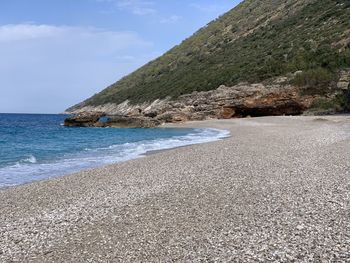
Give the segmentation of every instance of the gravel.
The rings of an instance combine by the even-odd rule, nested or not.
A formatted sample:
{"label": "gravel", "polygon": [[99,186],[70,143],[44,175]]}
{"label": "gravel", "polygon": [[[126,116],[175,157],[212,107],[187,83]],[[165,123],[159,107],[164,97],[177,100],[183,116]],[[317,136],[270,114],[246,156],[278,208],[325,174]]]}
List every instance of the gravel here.
{"label": "gravel", "polygon": [[212,127],[230,130],[232,136],[227,139],[211,143],[179,148],[147,156],[143,158],[35,183],[0,190],[0,262],[350,262],[350,116],[333,116],[329,117],[274,117],[228,120],[219,120],[185,123],[182,127]]}

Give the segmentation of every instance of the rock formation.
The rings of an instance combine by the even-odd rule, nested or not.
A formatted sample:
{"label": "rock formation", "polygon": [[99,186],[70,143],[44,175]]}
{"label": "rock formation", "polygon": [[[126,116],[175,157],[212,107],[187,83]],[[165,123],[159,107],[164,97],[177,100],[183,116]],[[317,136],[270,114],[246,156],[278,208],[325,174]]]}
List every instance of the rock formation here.
{"label": "rock formation", "polygon": [[64,122],[64,126],[73,127],[93,127],[98,126],[98,123],[101,117],[105,116],[105,114],[106,113],[93,111],[94,112],[80,112],[70,117],[66,118]]}
{"label": "rock formation", "polygon": [[225,119],[245,117],[249,116],[253,117],[266,116],[293,115],[298,115],[302,114],[309,109],[316,100],[321,99],[330,101],[340,94],[350,101],[350,68],[340,72],[338,81],[335,83],[334,88],[330,87],[328,94],[318,95],[305,92],[305,87],[298,87],[291,84],[293,77],[302,72],[297,72],[287,77],[280,77],[271,79],[267,82],[254,84],[242,83],[232,87],[228,87],[223,85],[215,90],[203,92],[195,92],[181,96],[176,99],[171,99],[157,100],[150,103],[143,103],[134,105],[126,101],[120,104],[107,104],[100,106],[82,106],[75,110],[67,112],[74,115],[66,119],[65,126],[92,127],[125,127],[136,128],[143,127],[147,128],[159,126],[164,123],[170,123],[190,121],[196,121],[208,119]]}
{"label": "rock formation", "polygon": [[[175,100],[168,99],[155,101],[152,103],[145,103],[141,105],[130,105],[127,101],[117,105],[111,104],[94,108],[90,106],[81,108],[75,112],[71,112],[74,116],[66,119],[65,126],[96,127],[154,127],[165,123],[169,123],[200,120],[211,119],[215,118],[224,119],[253,116],[251,117],[273,115],[300,115],[307,109],[316,97],[314,96],[301,96],[301,89],[285,83],[281,85],[281,81],[287,82],[287,80],[282,78],[274,81],[270,84],[247,84],[243,83],[232,87],[221,86],[215,90],[204,92],[194,92],[191,94],[181,96]],[[103,123],[100,119],[103,117],[107,118]]]}

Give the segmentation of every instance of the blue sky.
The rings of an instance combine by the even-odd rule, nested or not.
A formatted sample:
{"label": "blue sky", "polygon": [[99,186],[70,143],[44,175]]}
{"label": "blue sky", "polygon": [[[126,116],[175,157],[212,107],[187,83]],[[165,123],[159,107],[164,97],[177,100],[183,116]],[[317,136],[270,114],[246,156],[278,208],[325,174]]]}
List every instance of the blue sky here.
{"label": "blue sky", "polygon": [[160,55],[189,36],[215,18],[237,5],[239,0],[134,0],[0,0],[0,112],[53,113],[60,113],[66,108],[100,91],[120,78]]}

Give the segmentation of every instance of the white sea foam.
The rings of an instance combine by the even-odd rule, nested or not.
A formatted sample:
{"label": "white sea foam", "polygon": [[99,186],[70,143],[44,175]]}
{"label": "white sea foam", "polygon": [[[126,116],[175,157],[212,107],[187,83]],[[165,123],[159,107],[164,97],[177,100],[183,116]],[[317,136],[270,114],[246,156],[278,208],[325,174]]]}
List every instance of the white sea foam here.
{"label": "white sea foam", "polygon": [[34,155],[30,155],[26,158],[21,160],[19,163],[37,163],[37,160],[35,156]]}
{"label": "white sea foam", "polygon": [[214,141],[222,139],[229,136],[229,131],[214,129],[197,129],[192,133],[182,136],[175,136],[171,138],[152,140],[148,140],[136,142],[112,145],[108,147],[95,149],[86,149],[77,155],[54,161],[45,163],[38,163],[36,157],[32,155],[18,163],[16,165],[0,168],[0,188],[28,182],[32,181],[41,180],[54,176],[58,176],[100,166],[119,162],[137,158],[144,156],[148,151],[163,150],[178,147]]}

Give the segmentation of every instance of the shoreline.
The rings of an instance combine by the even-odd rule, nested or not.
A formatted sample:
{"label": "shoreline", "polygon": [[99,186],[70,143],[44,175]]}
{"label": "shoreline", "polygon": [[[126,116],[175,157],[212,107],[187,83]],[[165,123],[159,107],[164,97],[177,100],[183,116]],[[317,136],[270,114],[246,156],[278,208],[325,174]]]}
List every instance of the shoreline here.
{"label": "shoreline", "polygon": [[[218,141],[228,137],[230,132],[226,130],[214,129],[202,127],[199,132],[195,133],[195,137],[188,141],[186,136],[193,135],[191,131],[186,135],[178,135],[164,139],[160,138],[156,140],[154,139],[146,141],[146,145],[150,146],[154,146],[152,143],[148,145],[147,143],[152,142],[156,143],[155,147],[149,147],[152,148],[158,148],[160,149],[148,150],[144,149],[144,150],[133,152],[133,154],[126,155],[126,158],[122,158],[122,160],[116,160],[112,162],[108,163],[100,163],[99,165],[90,167],[86,167],[80,170],[66,172],[64,173],[59,173],[39,179],[35,179],[31,181],[24,181],[20,183],[4,185],[0,184],[0,191],[11,188],[34,183],[42,181],[50,180],[61,177],[68,176],[78,173],[110,166],[110,165],[114,165],[132,160],[143,158],[150,155],[173,149],[199,144]],[[153,128],[154,129],[160,129],[164,130],[169,129],[183,129],[180,127],[167,127],[164,125],[163,127]],[[208,135],[204,133],[210,130],[216,130],[216,134]],[[171,139],[176,139],[177,143],[172,144],[168,145],[168,140],[173,140]],[[194,131],[197,128],[193,127],[194,128],[183,128],[186,129],[190,129]],[[160,145],[156,146],[160,142],[166,145]],[[143,143],[139,145],[143,146]]]}
{"label": "shoreline", "polygon": [[172,259],[178,261],[195,261],[202,258],[252,262],[259,260],[343,259],[350,256],[350,219],[345,214],[350,205],[347,195],[350,184],[348,157],[350,153],[350,116],[268,117],[245,119],[215,120],[166,125],[166,127],[207,127],[228,129],[232,135],[224,140],[169,149],[140,158],[51,179],[0,190],[0,261],[26,261],[55,262],[162,261]]}
{"label": "shoreline", "polygon": [[[217,129],[219,130],[228,132],[228,135],[224,137],[218,138],[215,140],[207,142],[196,143],[192,144],[185,145],[173,147],[172,148],[156,150],[152,150],[148,151],[141,155],[141,157],[145,157],[160,153],[176,149],[181,148],[191,147],[191,146],[200,144],[204,144],[225,140],[231,137],[232,135],[230,131],[222,129]],[[199,127],[196,127],[191,125],[187,127],[185,125],[185,123],[179,123],[175,124],[170,125],[172,126],[163,125],[165,126],[160,128],[191,128],[195,129]],[[214,129],[212,128],[206,127],[202,127],[200,128],[207,129]]]}

